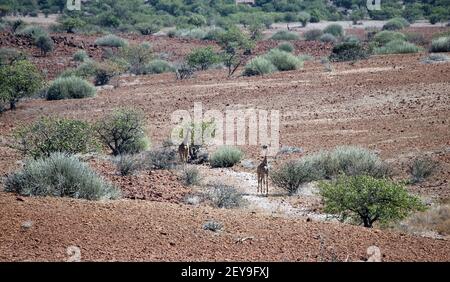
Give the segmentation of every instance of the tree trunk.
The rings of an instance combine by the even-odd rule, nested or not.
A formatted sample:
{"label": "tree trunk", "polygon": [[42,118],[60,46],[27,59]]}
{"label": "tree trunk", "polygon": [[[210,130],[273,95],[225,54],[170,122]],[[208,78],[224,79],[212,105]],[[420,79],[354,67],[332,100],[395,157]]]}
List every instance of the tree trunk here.
{"label": "tree trunk", "polygon": [[10,100],[10,110],[15,110],[16,108],[16,101],[14,100]]}
{"label": "tree trunk", "polygon": [[364,225],[364,227],[371,228],[372,228],[372,223],[369,217],[364,217],[362,218]]}

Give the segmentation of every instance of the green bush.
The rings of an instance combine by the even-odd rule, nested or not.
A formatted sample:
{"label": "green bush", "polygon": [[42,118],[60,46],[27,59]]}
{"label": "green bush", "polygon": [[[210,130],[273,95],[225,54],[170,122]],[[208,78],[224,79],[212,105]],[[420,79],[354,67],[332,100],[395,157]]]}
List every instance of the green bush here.
{"label": "green bush", "polygon": [[312,29],[307,31],[303,34],[304,38],[308,41],[312,41],[319,40],[320,38],[323,34],[322,30],[318,29]]}
{"label": "green bush", "polygon": [[233,166],[241,160],[243,156],[243,152],[237,148],[234,147],[224,146],[219,148],[211,155],[210,162],[211,166],[215,168],[220,167],[231,167]]}
{"label": "green bush", "polygon": [[126,67],[121,66],[120,63],[115,60],[106,60],[101,63],[94,63],[93,66],[94,73],[95,79],[94,77],[95,85],[98,86],[105,85],[109,82],[111,78],[126,71]]}
{"label": "green bush", "polygon": [[303,62],[297,57],[291,53],[285,52],[277,49],[273,49],[267,53],[264,57],[266,59],[272,63],[279,71],[285,71],[294,70],[302,67],[303,66]]}
{"label": "green bush", "polygon": [[298,56],[299,60],[304,61],[302,62],[308,61],[312,61],[314,60],[314,56],[312,56],[308,54],[301,54],[299,55]]}
{"label": "green bush", "polygon": [[353,176],[362,175],[368,175],[379,178],[387,177],[390,173],[389,167],[383,162],[372,152],[362,148],[361,147],[338,147],[332,151],[327,151],[316,153],[312,155],[306,156],[297,161],[292,161],[285,164],[278,169],[271,173],[272,180],[276,185],[285,190],[290,194],[295,193],[301,184],[307,182],[324,179],[331,179],[341,174]]}
{"label": "green bush", "polygon": [[123,154],[131,154],[138,153],[145,150],[148,146],[148,141],[146,138],[144,130],[144,122],[142,114],[140,112],[130,109],[123,108],[114,111],[113,113],[96,122],[94,128],[97,133],[100,140],[103,144],[111,150],[113,155],[115,156]]}
{"label": "green bush", "polygon": [[156,59],[151,61],[146,65],[145,66],[143,75],[144,74],[159,74],[168,72],[172,72],[174,71],[174,67],[168,62],[164,60]]}
{"label": "green bush", "polygon": [[433,174],[437,167],[437,166],[436,162],[429,158],[416,158],[409,167],[409,172],[411,176],[411,183],[417,183],[421,182]]}
{"label": "green bush", "polygon": [[140,23],[135,26],[138,31],[143,35],[150,35],[156,33],[160,30],[160,27],[157,25],[153,23]]}
{"label": "green bush", "polygon": [[212,46],[208,46],[208,47],[201,48],[197,48],[187,55],[186,60],[186,61],[190,67],[200,70],[207,70],[210,66],[219,62],[221,58],[217,55]]}
{"label": "green bush", "polygon": [[256,57],[247,63],[244,69],[243,75],[248,76],[252,76],[268,74],[277,71],[277,69],[270,61],[263,57]]}
{"label": "green bush", "polygon": [[374,41],[378,44],[382,46],[392,41],[406,41],[406,37],[403,33],[392,31],[382,31],[375,34],[374,39]]}
{"label": "green bush", "polygon": [[299,35],[295,33],[286,31],[279,31],[272,35],[271,39],[276,40],[290,41],[293,40],[299,40]]}
{"label": "green bush", "polygon": [[164,147],[162,148],[153,149],[149,152],[148,157],[148,161],[147,161],[151,169],[155,169],[159,170],[164,169],[170,169],[174,168],[177,164],[177,152],[169,147]]}
{"label": "green bush", "polygon": [[140,170],[143,166],[143,161],[141,157],[142,156],[130,155],[120,155],[115,158],[114,161],[119,172],[121,176],[126,176],[134,174],[136,171]]}
{"label": "green bush", "polygon": [[186,29],[178,29],[170,31],[169,30],[168,36],[171,37],[177,37],[194,39],[201,40],[217,40],[219,35],[223,32],[223,29],[215,27],[198,27],[200,28]]}
{"label": "green bush", "polygon": [[384,179],[378,179],[368,176],[341,176],[337,180],[330,182],[322,182],[319,184],[320,194],[323,198],[325,207],[324,212],[340,215],[342,220],[351,219],[358,224],[362,224],[366,227],[371,228],[374,222],[379,221],[383,224],[403,219],[411,212],[417,210],[423,210],[424,206],[421,202],[419,198],[408,194],[403,184],[397,183]]}
{"label": "green bush", "polygon": [[96,90],[94,86],[87,81],[75,76],[65,77],[57,78],[50,86],[47,92],[47,100],[75,99],[79,99],[83,98],[92,97],[96,95]]}
{"label": "green bush", "polygon": [[24,28],[15,33],[18,35],[28,37],[34,40],[35,40],[41,36],[49,36],[46,30],[41,27],[34,25],[30,26],[27,26]]}
{"label": "green bush", "polygon": [[202,26],[207,24],[206,18],[202,15],[198,14],[193,14],[188,18],[187,23],[187,24],[195,26]]}
{"label": "green bush", "polygon": [[292,53],[294,51],[294,47],[291,43],[287,42],[285,42],[280,44],[279,44],[277,48],[282,51],[289,52],[287,53]]}
{"label": "green bush", "polygon": [[379,48],[375,48],[374,53],[379,54],[397,54],[412,53],[416,53],[420,51],[421,49],[415,45],[411,43],[405,41],[399,40],[396,40],[389,42],[382,47]]}
{"label": "green bush", "polygon": [[308,22],[310,21],[311,17],[311,15],[309,13],[305,12],[300,12],[298,15],[298,19],[302,24],[303,27],[306,27]]}
{"label": "green bush", "polygon": [[224,29],[223,29],[219,27],[213,27],[215,28],[210,28],[203,39],[203,40],[207,40],[218,41],[222,33],[224,33]]}
{"label": "green bush", "polygon": [[128,62],[130,72],[137,75],[141,75],[145,73],[145,68],[147,64],[149,64],[153,57],[150,44],[146,42],[136,45],[132,45],[122,49],[120,56]]}
{"label": "green bush", "polygon": [[54,43],[52,39],[48,36],[44,35],[40,35],[36,40],[35,43],[36,47],[38,47],[41,51],[44,56],[48,53],[54,50]]}
{"label": "green bush", "polygon": [[448,37],[440,37],[432,40],[431,47],[431,52],[450,52],[450,36],[446,36]]}
{"label": "green bush", "polygon": [[329,33],[326,33],[321,36],[320,36],[319,40],[322,42],[331,43],[337,43],[338,40],[337,39],[335,36]]}
{"label": "green bush", "polygon": [[345,36],[343,40],[343,42],[352,43],[360,43],[360,41],[358,37],[353,35],[347,35],[349,36]]}
{"label": "green bush", "polygon": [[15,192],[25,196],[42,196],[65,197],[78,198],[92,200],[115,199],[120,198],[120,190],[105,181],[99,176],[86,164],[79,161],[76,157],[67,155],[60,153],[53,153],[50,157],[34,160],[29,160],[21,171],[15,173],[8,176],[5,183],[5,191],[10,192]]}
{"label": "green bush", "polygon": [[13,62],[22,60],[26,60],[26,55],[22,52],[16,49],[12,48],[0,48],[0,66],[5,65],[11,65]]}
{"label": "green bush", "polygon": [[429,45],[430,42],[429,41],[422,33],[414,32],[407,32],[409,33],[404,33],[406,37],[406,41],[417,45],[421,45],[424,46]]}
{"label": "green bush", "polygon": [[89,57],[87,53],[83,50],[80,50],[75,53],[74,52],[73,58],[75,61],[82,62],[86,61]]}
{"label": "green bush", "polygon": [[336,37],[342,37],[344,34],[344,30],[342,26],[338,24],[329,24],[323,31],[323,33],[327,33],[331,34]]}
{"label": "green bush", "polygon": [[343,173],[347,175],[368,175],[379,178],[386,177],[390,175],[389,167],[373,152],[363,148],[348,146],[336,147],[333,151],[319,153],[310,157],[310,164],[316,167],[316,171],[323,171],[323,178],[331,178]]}
{"label": "green bush", "polygon": [[402,18],[394,18],[390,20],[383,25],[383,30],[389,30],[393,31],[402,29],[409,26],[409,22],[406,19]]}
{"label": "green bush", "polygon": [[242,205],[244,201],[242,194],[237,191],[237,189],[231,186],[225,185],[221,183],[215,183],[208,186],[210,186],[206,195],[207,198],[215,208],[236,208]]}
{"label": "green bush", "polygon": [[200,175],[199,170],[195,167],[190,167],[188,168],[184,168],[182,171],[182,179],[185,185],[189,185],[187,186],[194,185],[198,185],[200,181]]}
{"label": "green bush", "polygon": [[28,25],[23,20],[19,19],[11,22],[9,22],[9,24],[13,33],[16,33],[21,30],[25,28]]}
{"label": "green bush", "polygon": [[16,109],[16,104],[22,99],[34,95],[43,85],[43,79],[37,68],[33,64],[26,60],[20,60],[4,66],[0,66],[0,104],[3,102],[9,102],[11,111],[12,110]]}
{"label": "green bush", "polygon": [[87,60],[81,64],[75,69],[68,69],[63,72],[59,75],[59,77],[64,78],[72,77],[74,76],[85,79],[89,79],[91,77],[95,76],[98,67],[98,63],[94,61],[90,60]]}
{"label": "green bush", "polygon": [[15,144],[13,147],[17,149],[24,155],[34,157],[32,158],[46,157],[55,152],[61,152],[71,154],[86,153],[96,150],[96,143],[93,137],[91,127],[85,122],[77,120],[54,118],[56,117],[44,117],[29,125],[19,129],[14,134]]}
{"label": "green bush", "polygon": [[330,60],[333,61],[352,61],[357,60],[364,59],[368,57],[368,52],[364,49],[362,45],[358,43],[349,42],[345,42],[340,44],[339,44],[334,47],[330,56]]}
{"label": "green bush", "polygon": [[289,195],[295,194],[299,188],[301,184],[319,179],[321,175],[316,175],[315,168],[308,162],[310,161],[290,161],[284,164],[279,168],[271,172],[270,176],[273,183],[277,186],[287,191]]}
{"label": "green bush", "polygon": [[115,74],[111,72],[105,67],[100,67],[96,70],[95,75],[95,84],[96,86],[100,86],[108,84],[108,83],[114,75]]}
{"label": "green bush", "polygon": [[128,45],[127,41],[115,35],[111,34],[99,38],[95,40],[95,44],[99,46],[114,47],[125,47]]}
{"label": "green bush", "polygon": [[78,30],[79,30],[85,26],[86,24],[87,23],[78,18],[74,18],[70,17],[65,19],[60,23],[62,24],[62,28],[68,33],[73,33]]}

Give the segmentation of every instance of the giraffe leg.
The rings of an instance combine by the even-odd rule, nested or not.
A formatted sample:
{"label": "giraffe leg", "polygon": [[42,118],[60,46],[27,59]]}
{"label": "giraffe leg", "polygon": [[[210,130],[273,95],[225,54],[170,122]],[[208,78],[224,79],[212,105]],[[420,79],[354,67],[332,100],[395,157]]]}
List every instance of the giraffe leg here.
{"label": "giraffe leg", "polygon": [[257,191],[258,195],[260,192],[261,180],[258,174],[258,182]]}
{"label": "giraffe leg", "polygon": [[266,193],[267,196],[269,192],[268,181],[268,177],[266,174],[265,179]]}

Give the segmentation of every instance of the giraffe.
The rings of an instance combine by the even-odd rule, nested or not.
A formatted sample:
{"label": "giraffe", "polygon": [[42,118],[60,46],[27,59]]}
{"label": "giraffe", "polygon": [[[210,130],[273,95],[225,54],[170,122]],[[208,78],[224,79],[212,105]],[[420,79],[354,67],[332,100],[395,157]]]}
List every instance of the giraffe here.
{"label": "giraffe", "polygon": [[257,170],[257,176],[258,182],[257,193],[260,193],[268,195],[268,178],[269,170],[267,156],[267,146],[263,146],[263,147],[265,151],[265,155],[261,163],[258,165]]}
{"label": "giraffe", "polygon": [[178,150],[179,155],[181,162],[186,163],[187,163],[189,156],[189,148],[190,130],[186,128],[187,132],[182,143],[179,145]]}

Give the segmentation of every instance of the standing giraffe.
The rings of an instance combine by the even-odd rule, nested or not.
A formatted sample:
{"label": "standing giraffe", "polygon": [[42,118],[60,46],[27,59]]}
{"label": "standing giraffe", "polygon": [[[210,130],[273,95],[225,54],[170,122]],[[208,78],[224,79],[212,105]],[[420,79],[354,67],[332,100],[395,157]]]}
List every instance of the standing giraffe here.
{"label": "standing giraffe", "polygon": [[190,131],[189,129],[184,129],[188,131],[187,132],[183,141],[179,146],[178,149],[178,151],[181,162],[186,163],[187,163],[189,155]]}
{"label": "standing giraffe", "polygon": [[257,170],[257,176],[258,182],[257,193],[260,193],[268,195],[268,178],[269,170],[267,158],[267,146],[262,146],[265,150],[265,155],[261,163],[258,165]]}

